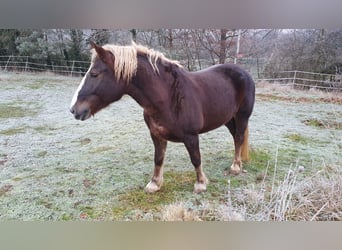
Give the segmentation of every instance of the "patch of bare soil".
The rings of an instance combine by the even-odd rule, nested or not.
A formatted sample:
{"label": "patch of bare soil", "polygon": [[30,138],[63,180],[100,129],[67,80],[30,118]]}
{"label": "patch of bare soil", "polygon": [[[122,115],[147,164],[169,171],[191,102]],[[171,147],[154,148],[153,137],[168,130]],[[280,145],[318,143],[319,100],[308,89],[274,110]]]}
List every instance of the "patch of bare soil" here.
{"label": "patch of bare soil", "polygon": [[8,192],[12,190],[13,189],[13,185],[5,185],[1,187],[0,188],[0,197],[4,195]]}

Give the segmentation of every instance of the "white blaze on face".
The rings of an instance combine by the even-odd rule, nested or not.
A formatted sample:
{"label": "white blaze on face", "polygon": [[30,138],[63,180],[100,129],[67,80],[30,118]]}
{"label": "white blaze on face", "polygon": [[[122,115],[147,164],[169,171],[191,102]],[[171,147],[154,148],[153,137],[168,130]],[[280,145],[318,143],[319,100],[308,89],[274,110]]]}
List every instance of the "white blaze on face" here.
{"label": "white blaze on face", "polygon": [[77,101],[78,95],[81,90],[82,89],[85,82],[86,77],[90,71],[91,67],[92,69],[92,64],[91,64],[88,70],[82,79],[80,84],[77,89],[76,92],[75,92],[70,105],[70,109],[75,105]]}

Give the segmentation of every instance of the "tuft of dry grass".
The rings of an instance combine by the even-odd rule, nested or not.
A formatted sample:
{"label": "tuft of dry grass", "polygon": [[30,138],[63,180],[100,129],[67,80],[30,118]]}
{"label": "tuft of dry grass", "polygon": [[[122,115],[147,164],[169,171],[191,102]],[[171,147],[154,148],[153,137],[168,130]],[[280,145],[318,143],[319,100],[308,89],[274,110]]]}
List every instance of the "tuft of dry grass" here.
{"label": "tuft of dry grass", "polygon": [[204,220],[227,221],[342,221],[342,173],[341,169],[333,168],[324,165],[323,169],[308,177],[304,177],[302,171],[301,166],[291,166],[282,181],[277,182],[277,166],[275,166],[272,181],[266,181],[267,170],[261,183],[257,185],[250,185],[246,187],[231,189],[229,180],[228,184],[225,204],[213,204],[207,201],[201,201],[200,205],[187,204],[183,202],[179,202],[165,206],[161,210],[162,220],[167,221],[200,221]]}
{"label": "tuft of dry grass", "polygon": [[196,212],[191,210],[191,209],[186,208],[184,202],[177,202],[172,204],[164,206],[162,210],[161,216],[161,220],[164,221],[201,221],[201,220]]}
{"label": "tuft of dry grass", "polygon": [[321,221],[342,221],[342,171],[334,170],[327,168],[327,169],[317,172],[315,176],[306,181],[301,182],[298,189],[298,194],[295,198],[293,207],[291,211],[294,217],[298,220]]}
{"label": "tuft of dry grass", "polygon": [[168,205],[164,206],[161,211],[161,220],[164,221],[245,221],[245,215],[242,208],[236,209],[231,207],[226,204],[222,204],[218,205],[214,203],[210,203],[208,200],[203,200],[200,205],[195,206],[184,202],[178,202]]}
{"label": "tuft of dry grass", "polygon": [[252,186],[237,190],[229,199],[233,200],[233,204],[238,204],[246,209],[246,220],[261,221],[340,221],[342,218],[342,170],[323,166],[323,169],[309,177],[303,177],[300,165],[293,169],[291,165],[287,174],[281,182],[275,184],[276,176],[276,167],[275,170],[273,180],[271,185],[265,182],[265,178],[259,187]]}

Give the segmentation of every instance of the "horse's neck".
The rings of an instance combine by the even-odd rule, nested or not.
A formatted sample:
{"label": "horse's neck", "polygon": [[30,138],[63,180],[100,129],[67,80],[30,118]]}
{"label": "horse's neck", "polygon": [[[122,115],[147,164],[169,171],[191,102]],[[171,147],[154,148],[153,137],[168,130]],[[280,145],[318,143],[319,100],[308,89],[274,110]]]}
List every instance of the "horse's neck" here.
{"label": "horse's neck", "polygon": [[[146,109],[158,109],[162,108],[161,106],[165,104],[168,100],[170,93],[170,85],[167,81],[160,79],[157,77],[157,74],[153,69],[147,60],[139,63],[136,75],[132,80],[128,88],[127,94],[137,101],[139,105]],[[160,69],[163,71],[165,69]]]}

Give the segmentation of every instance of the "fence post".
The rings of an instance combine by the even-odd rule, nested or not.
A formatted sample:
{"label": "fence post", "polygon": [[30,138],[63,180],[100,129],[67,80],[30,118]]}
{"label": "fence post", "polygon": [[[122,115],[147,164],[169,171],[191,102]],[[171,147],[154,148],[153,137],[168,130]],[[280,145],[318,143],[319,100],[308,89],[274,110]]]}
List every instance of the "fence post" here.
{"label": "fence post", "polygon": [[71,72],[71,78],[73,75],[73,73],[75,61],[73,60]]}
{"label": "fence post", "polygon": [[6,64],[5,67],[5,71],[7,71],[7,67],[12,57],[12,55],[8,57],[10,58],[8,59]]}
{"label": "fence post", "polygon": [[25,70],[25,72],[27,72],[28,62],[28,56],[26,56]]}
{"label": "fence post", "polygon": [[292,84],[293,89],[294,88],[296,81],[297,70],[295,70],[294,73],[293,81]]}

